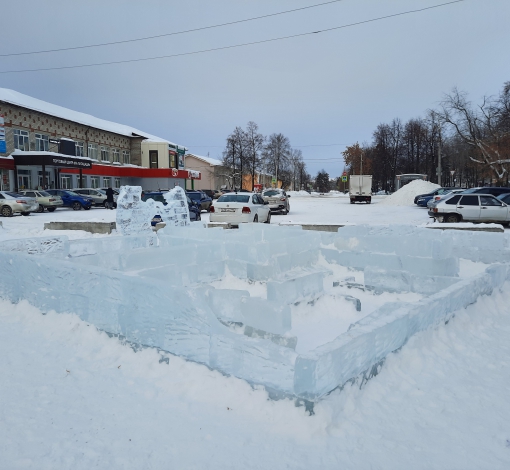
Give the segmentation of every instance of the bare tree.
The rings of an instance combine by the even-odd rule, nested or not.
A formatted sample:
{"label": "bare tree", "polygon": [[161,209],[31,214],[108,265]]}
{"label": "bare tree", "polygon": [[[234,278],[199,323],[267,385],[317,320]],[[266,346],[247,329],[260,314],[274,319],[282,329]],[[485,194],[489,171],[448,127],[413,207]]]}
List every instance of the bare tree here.
{"label": "bare tree", "polygon": [[267,170],[275,176],[277,181],[283,177],[284,173],[288,168],[289,157],[291,149],[289,139],[281,133],[272,133],[269,137],[264,148],[263,154]]}
{"label": "bare tree", "polygon": [[247,168],[251,176],[252,186],[251,190],[254,191],[255,178],[255,174],[261,170],[262,162],[262,153],[264,146],[265,139],[263,135],[258,132],[258,125],[251,120],[247,125],[245,133],[246,161]]}
{"label": "bare tree", "polygon": [[474,156],[470,156],[471,160],[482,165],[489,167],[500,182],[508,173],[508,166],[510,159],[510,83],[506,83],[502,91],[498,97],[484,97],[481,104],[474,106],[467,98],[467,94],[456,89],[446,96],[441,103],[441,110],[438,114],[441,120],[453,128],[455,132],[474,152]]}
{"label": "bare tree", "polygon": [[242,189],[243,179],[243,175],[246,171],[247,165],[247,159],[248,153],[246,145],[246,135],[242,128],[236,127],[234,131],[228,137],[226,147],[223,153],[223,159],[222,164],[230,174],[226,176],[230,179],[231,189],[238,188]]}

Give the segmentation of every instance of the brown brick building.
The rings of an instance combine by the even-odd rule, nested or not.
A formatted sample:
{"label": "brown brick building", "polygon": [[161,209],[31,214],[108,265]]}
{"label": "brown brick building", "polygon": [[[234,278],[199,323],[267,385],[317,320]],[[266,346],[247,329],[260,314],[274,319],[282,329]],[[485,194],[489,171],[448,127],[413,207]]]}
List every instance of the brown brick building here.
{"label": "brown brick building", "polygon": [[184,166],[185,147],[128,126],[101,119],[33,98],[11,90],[0,88],[0,189],[11,190],[40,187],[57,188],[92,187],[119,187],[124,184],[139,185],[148,190],[160,188],[168,189],[178,185],[186,187],[186,179],[201,179],[196,171],[185,171]]}

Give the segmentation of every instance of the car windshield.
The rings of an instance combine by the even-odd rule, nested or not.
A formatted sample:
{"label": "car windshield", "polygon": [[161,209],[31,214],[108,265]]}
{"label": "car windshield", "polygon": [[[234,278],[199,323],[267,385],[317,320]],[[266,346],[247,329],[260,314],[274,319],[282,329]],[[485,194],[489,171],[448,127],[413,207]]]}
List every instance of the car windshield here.
{"label": "car windshield", "polygon": [[269,197],[271,196],[275,196],[280,194],[280,192],[276,190],[270,190],[263,193],[263,196]]}
{"label": "car windshield", "polygon": [[67,191],[63,191],[65,195],[66,194],[73,196],[79,196],[81,197],[82,195],[75,192],[74,191],[66,190]]}
{"label": "car windshield", "polygon": [[196,200],[200,200],[202,196],[201,193],[188,193],[188,195],[191,199]]}
{"label": "car windshield", "polygon": [[47,197],[51,196],[48,192],[44,191],[39,191],[39,194],[43,197]]}
{"label": "car windshield", "polygon": [[12,192],[8,192],[4,193],[12,197],[17,198],[24,197],[28,197],[23,195],[22,195],[18,193]]}
{"label": "car windshield", "polygon": [[465,194],[470,194],[475,192],[478,191],[479,188],[470,188],[472,189],[468,189],[462,192]]}
{"label": "car windshield", "polygon": [[231,202],[248,203],[250,199],[249,195],[229,194],[221,196],[218,200],[218,202]]}

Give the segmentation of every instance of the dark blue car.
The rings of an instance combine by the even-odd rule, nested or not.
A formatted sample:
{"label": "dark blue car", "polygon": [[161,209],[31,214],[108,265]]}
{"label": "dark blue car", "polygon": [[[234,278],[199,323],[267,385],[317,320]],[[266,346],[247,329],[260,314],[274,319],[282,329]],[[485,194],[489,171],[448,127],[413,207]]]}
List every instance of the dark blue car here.
{"label": "dark blue car", "polygon": [[212,199],[208,195],[201,191],[197,190],[187,190],[186,192],[187,196],[200,206],[200,209],[209,212],[210,208],[212,204]]}
{"label": "dark blue car", "polygon": [[[201,221],[201,214],[200,205],[196,203],[188,197],[187,198],[188,206],[190,218],[190,221]],[[159,202],[163,203],[164,205],[168,204],[164,198],[164,192],[147,192],[142,195],[142,200],[145,201],[148,199],[152,199]],[[154,226],[158,223],[162,221],[161,214],[156,214],[151,221],[151,225]]]}
{"label": "dark blue car", "polygon": [[95,202],[92,199],[69,190],[50,189],[45,192],[56,196],[60,196],[65,207],[70,207],[74,210],[80,210],[82,209],[89,210]]}

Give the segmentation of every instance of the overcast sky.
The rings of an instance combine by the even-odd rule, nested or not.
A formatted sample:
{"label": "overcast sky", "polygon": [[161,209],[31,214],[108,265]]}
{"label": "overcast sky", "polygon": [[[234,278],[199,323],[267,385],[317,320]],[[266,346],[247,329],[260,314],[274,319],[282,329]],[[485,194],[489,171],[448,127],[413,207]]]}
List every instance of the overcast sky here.
{"label": "overcast sky", "polygon": [[[343,169],[341,153],[349,143],[369,141],[377,124],[399,117],[403,120],[421,116],[455,86],[469,92],[472,99],[477,100],[485,94],[496,94],[510,77],[510,0],[467,0],[439,8],[328,32],[268,43],[180,57],[95,67],[24,73],[0,74],[0,85],[37,98],[113,121],[130,125],[188,147],[194,153],[220,159],[227,135],[236,127],[255,120],[264,135],[281,132],[289,137],[292,145],[302,150],[309,171],[313,176],[322,168],[337,177]],[[328,0],[217,0],[213,1],[133,0],[22,0],[1,3],[2,31],[0,54],[80,46],[157,35],[269,14],[321,3]],[[0,57],[0,71],[64,66],[134,59],[196,51],[320,30],[439,4],[447,0],[345,0],[319,7],[225,27],[111,46],[42,54]]]}

